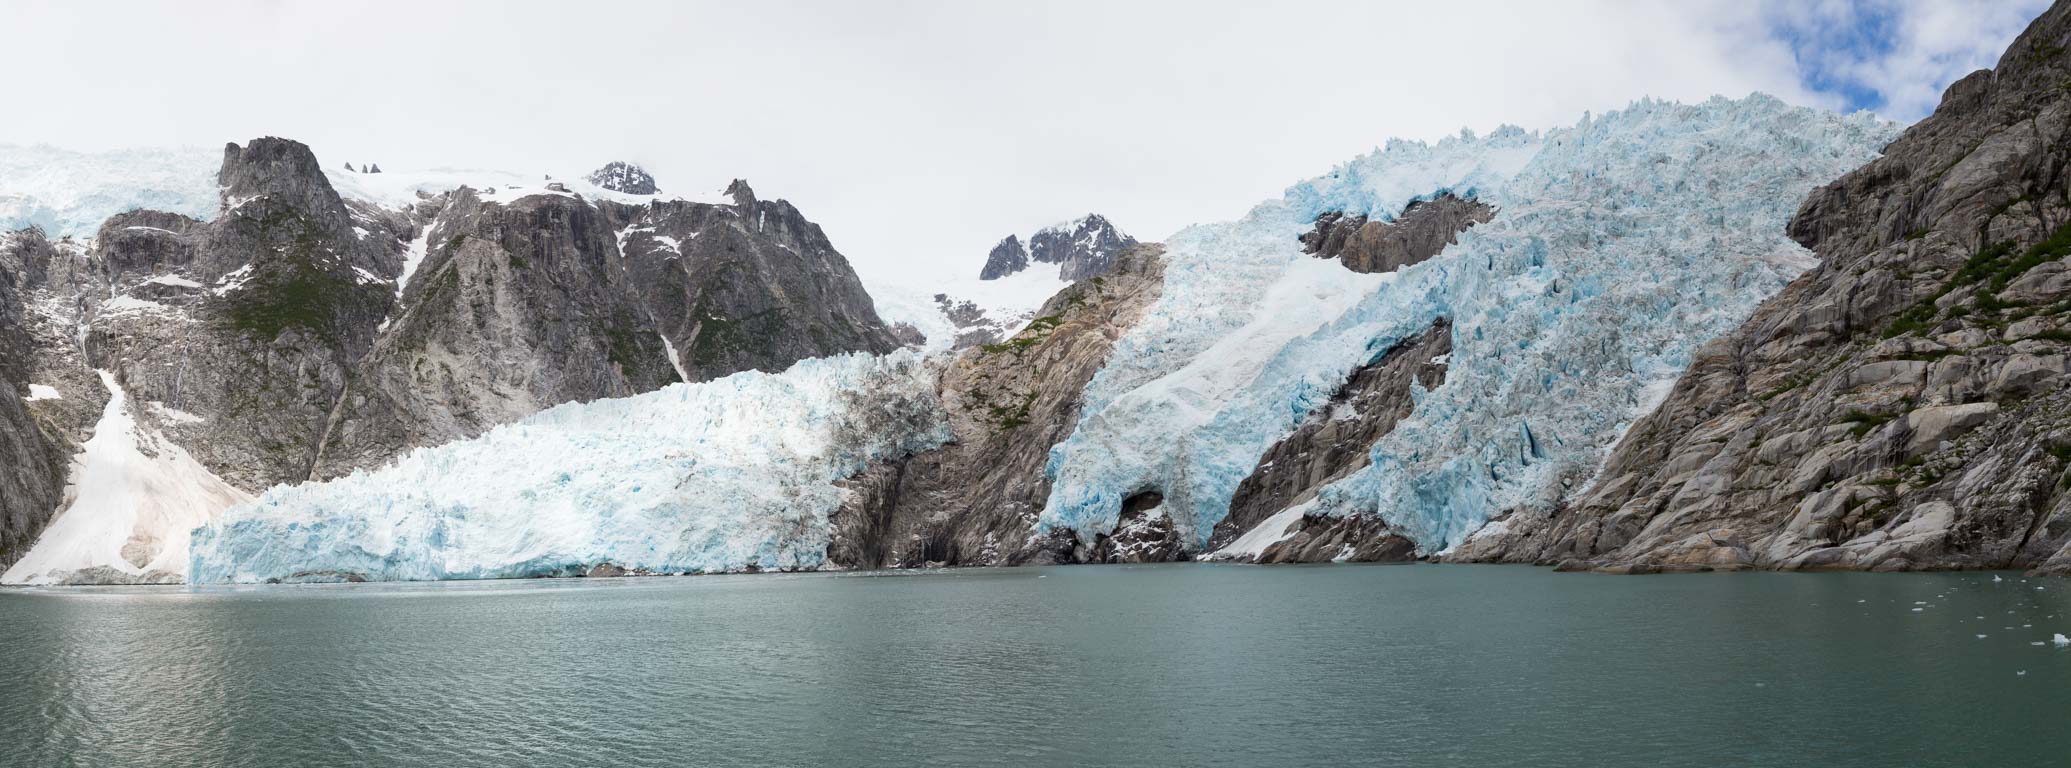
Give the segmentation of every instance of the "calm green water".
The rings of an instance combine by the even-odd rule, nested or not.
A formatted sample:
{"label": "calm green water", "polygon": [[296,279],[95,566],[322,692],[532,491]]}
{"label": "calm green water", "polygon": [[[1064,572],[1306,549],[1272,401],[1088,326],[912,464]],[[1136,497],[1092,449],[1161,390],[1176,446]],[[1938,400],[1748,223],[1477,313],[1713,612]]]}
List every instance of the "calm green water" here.
{"label": "calm green water", "polygon": [[947,571],[926,574],[761,576],[151,591],[0,591],[0,764],[123,766],[341,766],[1042,765],[2071,766],[2071,650],[2029,644],[2071,629],[2071,583],[1981,575],[1755,574],[1631,577],[1559,574],[1525,567],[1265,567],[1188,565]]}

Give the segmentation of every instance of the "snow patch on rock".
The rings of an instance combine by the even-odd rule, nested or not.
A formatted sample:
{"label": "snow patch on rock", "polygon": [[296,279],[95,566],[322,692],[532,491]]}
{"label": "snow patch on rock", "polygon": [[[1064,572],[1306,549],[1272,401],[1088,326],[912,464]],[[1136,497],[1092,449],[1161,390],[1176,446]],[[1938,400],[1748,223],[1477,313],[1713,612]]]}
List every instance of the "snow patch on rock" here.
{"label": "snow patch on rock", "polygon": [[18,584],[177,582],[188,572],[190,531],[213,520],[224,509],[252,497],[222,481],[177,445],[137,422],[125,392],[110,372],[98,372],[110,396],[92,436],[72,463],[67,496],[70,500],[24,557],[0,576],[0,583]]}

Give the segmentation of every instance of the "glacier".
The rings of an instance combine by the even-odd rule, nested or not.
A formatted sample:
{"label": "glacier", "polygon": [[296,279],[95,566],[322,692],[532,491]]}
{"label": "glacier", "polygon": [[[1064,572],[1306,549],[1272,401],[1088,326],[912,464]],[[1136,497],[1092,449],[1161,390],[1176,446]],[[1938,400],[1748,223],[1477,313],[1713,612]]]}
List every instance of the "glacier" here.
{"label": "glacier", "polygon": [[222,161],[221,149],[192,148],[130,149],[102,152],[79,152],[48,146],[0,145],[0,232],[36,226],[54,239],[66,237],[87,238],[95,236],[101,224],[112,215],[140,208],[172,212],[207,221],[219,211],[220,196],[216,177]]}
{"label": "glacier", "polygon": [[[1085,535],[1111,530],[1124,497],[1157,489],[1182,530],[1202,547],[1239,484],[1269,447],[1327,401],[1353,370],[1444,317],[1453,320],[1453,349],[1446,384],[1414,393],[1415,411],[1371,450],[1372,465],[1323,489],[1303,512],[1379,515],[1430,553],[1449,547],[1504,508],[1552,504],[1591,475],[1608,448],[1683,370],[1695,348],[1735,326],[1816,260],[1784,235],[1784,225],[1810,190],[1873,158],[1900,128],[1866,113],[1842,116],[1757,95],[1688,105],[1648,100],[1541,135],[1508,126],[1481,137],[1468,132],[1433,143],[1397,141],[1292,188],[1233,222],[1188,228],[1169,240],[1165,295],[1117,344],[1113,360],[1087,386],[1079,424],[1050,454],[1047,471],[1055,483],[1039,528],[1069,527]],[[1388,275],[1365,276],[1303,253],[1297,239],[1321,213],[1337,211],[1390,221],[1410,203],[1448,193],[1477,199],[1497,209],[1494,220],[1468,230],[1439,256]]]}
{"label": "glacier", "polygon": [[558,406],[468,440],[417,450],[384,467],[327,482],[273,488],[194,533],[188,581],[193,584],[346,579],[422,580],[574,575],[606,562],[631,572],[696,573],[820,568],[832,533],[827,518],[843,497],[835,482],[872,462],[937,447],[949,438],[931,367],[917,353],[902,351],[881,357],[859,354],[804,360],[778,375],[751,371],[708,382],[674,385],[642,395]]}

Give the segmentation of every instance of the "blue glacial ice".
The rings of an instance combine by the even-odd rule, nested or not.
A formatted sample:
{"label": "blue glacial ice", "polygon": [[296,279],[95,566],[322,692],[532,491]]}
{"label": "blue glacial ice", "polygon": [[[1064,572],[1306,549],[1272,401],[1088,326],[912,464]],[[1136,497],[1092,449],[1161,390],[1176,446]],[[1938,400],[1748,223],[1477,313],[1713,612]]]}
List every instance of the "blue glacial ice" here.
{"label": "blue glacial ice", "polygon": [[94,237],[102,223],[114,214],[141,208],[179,213],[199,219],[213,218],[221,201],[216,176],[222,159],[221,149],[187,148],[165,149],[130,149],[93,153],[77,152],[46,146],[0,145],[0,232],[36,225],[52,237]]}
{"label": "blue glacial ice", "polygon": [[[1379,514],[1432,552],[1449,547],[1503,508],[1552,503],[1592,474],[1611,444],[1665,393],[1698,346],[1732,328],[1816,260],[1784,235],[1784,226],[1808,191],[1873,158],[1899,129],[1865,113],[1843,116],[1756,96],[1688,105],[1649,101],[1540,135],[1506,127],[1484,137],[1464,133],[1432,144],[1396,141],[1261,204],[1239,221],[1188,228],[1169,241],[1165,295],[1117,345],[1113,359],[1088,386],[1077,429],[1051,452],[1047,470],[1056,483],[1040,522],[1090,533],[1111,530],[1122,499],[1140,490],[1160,489],[1168,512],[1201,546],[1262,453],[1328,399],[1352,371],[1444,316],[1454,321],[1448,382],[1416,394],[1415,412],[1371,450],[1373,465],[1327,488],[1310,504],[1329,514]],[[1499,210],[1494,220],[1471,229],[1439,257],[1389,275],[1360,275],[1302,253],[1296,239],[1321,212],[1342,211],[1388,220],[1412,201],[1448,193],[1477,198]]]}
{"label": "blue glacial ice", "polygon": [[374,580],[466,579],[571,574],[600,563],[660,573],[812,568],[822,564],[830,535],[827,516],[842,500],[835,482],[870,462],[937,447],[949,436],[928,366],[910,352],[879,357],[857,354],[802,361],[781,374],[746,372],[709,382],[677,385],[633,397],[562,405],[472,439],[414,451],[385,467],[323,483],[276,487],[193,534],[190,583],[242,583],[351,574]]}

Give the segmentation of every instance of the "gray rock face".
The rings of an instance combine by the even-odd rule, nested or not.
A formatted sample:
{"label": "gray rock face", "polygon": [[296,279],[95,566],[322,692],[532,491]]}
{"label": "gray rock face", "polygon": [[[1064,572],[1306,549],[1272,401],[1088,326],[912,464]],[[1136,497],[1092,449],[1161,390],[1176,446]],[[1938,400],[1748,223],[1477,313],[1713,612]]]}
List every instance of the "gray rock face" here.
{"label": "gray rock face", "polygon": [[820,229],[786,201],[759,201],[745,182],[736,179],[727,191],[736,201],[731,206],[672,201],[642,207],[604,206],[621,228],[625,267],[640,297],[678,353],[679,363],[690,381],[706,380],[745,370],[779,371],[802,359],[854,351],[888,352],[899,347],[853,270]]}
{"label": "gray rock face", "polygon": [[1032,263],[1058,264],[1060,279],[1074,281],[1108,273],[1117,255],[1138,243],[1098,214],[1090,214],[1077,220],[1043,229],[1032,235],[1024,252],[1019,236],[1010,236],[992,248],[980,279],[995,279],[1020,272]]}
{"label": "gray rock face", "polygon": [[1059,263],[1061,279],[1074,281],[1104,274],[1110,269],[1117,254],[1136,244],[1135,240],[1122,233],[1103,217],[1097,214],[1089,214],[1069,225],[1049,228],[1036,233],[1030,240],[1030,258],[1039,263]]}
{"label": "gray rock face", "polygon": [[1320,563],[1325,562],[1393,563],[1410,562],[1416,558],[1416,543],[1395,532],[1381,519],[1374,517],[1340,517],[1320,515],[1304,515],[1289,526],[1290,531],[1286,537],[1265,548],[1252,562],[1263,564]]}
{"label": "gray rock face", "polygon": [[21,558],[53,513],[65,486],[65,444],[47,432],[31,410],[28,388],[34,369],[31,364],[34,341],[23,296],[33,284],[43,282],[50,249],[39,230],[0,236],[0,570]]}
{"label": "gray rock face", "polygon": [[[1271,446],[1233,494],[1230,511],[1212,532],[1209,547],[1216,550],[1288,507],[1308,501],[1323,487],[1369,465],[1369,450],[1413,410],[1412,388],[1434,389],[1445,382],[1446,365],[1441,359],[1451,351],[1452,323],[1442,319],[1420,336],[1403,341],[1351,375],[1331,399],[1331,404],[1311,415],[1288,436]],[[1309,536],[1313,540],[1333,542],[1332,546],[1316,548],[1328,560],[1335,556],[1344,535],[1370,530],[1385,534],[1386,525],[1339,525],[1328,520],[1304,521],[1304,530],[1333,528],[1332,536]],[[1291,545],[1273,553],[1277,562],[1294,561],[1300,545]]]}
{"label": "gray rock face", "polygon": [[587,178],[589,182],[607,190],[636,195],[652,195],[660,192],[653,177],[637,165],[617,161],[613,161],[591,173]]}
{"label": "gray rock face", "polygon": [[1908,129],[1880,158],[1811,194],[1789,227],[1792,236],[1817,252],[1824,261],[1762,306],[1740,330],[1704,347],[1663,404],[1625,435],[1591,488],[1559,511],[1515,510],[1454,550],[1453,559],[1552,563],[1629,572],[1747,568],[1888,570],[2033,567],[2060,573],[2071,563],[2071,505],[2065,492],[2071,455],[2071,280],[2071,207],[2065,197],[2071,151],[2071,96],[2060,85],[2071,71],[2071,5],[2058,3],[2016,40],[1994,70],[1975,73],[1950,86],[1935,114]]}
{"label": "gray rock face", "polygon": [[1168,562],[1184,561],[1190,559],[1184,540],[1173,519],[1162,511],[1163,495],[1155,491],[1144,491],[1125,498],[1114,529],[1110,534],[1097,534],[1088,562],[1114,564]]}
{"label": "gray rock face", "polygon": [[1354,272],[1368,273],[1390,272],[1431,258],[1456,241],[1458,234],[1479,223],[1487,223],[1495,213],[1492,207],[1471,198],[1462,198],[1446,193],[1431,201],[1412,201],[1393,222],[1370,221],[1364,216],[1331,212],[1318,217],[1313,230],[1300,236],[1305,251],[1322,258],[1336,258]]}
{"label": "gray rock face", "polygon": [[144,417],[231,484],[247,490],[309,478],[320,438],[356,363],[374,344],[377,327],[394,303],[391,280],[400,268],[404,247],[383,222],[354,214],[332,189],[309,149],[293,141],[265,138],[227,147],[220,177],[225,209],[208,224],[164,214],[139,212],[115,216],[102,226],[90,262],[100,267],[93,292],[118,298],[96,305],[96,297],[80,296],[84,367],[112,370],[135,400],[181,418]]}
{"label": "gray rock face", "polygon": [[[876,464],[848,483],[850,500],[832,516],[836,532],[828,560],[842,567],[858,568],[1080,562],[1094,559],[1093,543],[1063,529],[1036,537],[1036,521],[1051,489],[1044,470],[1050,450],[1076,426],[1084,386],[1108,359],[1114,343],[1157,298],[1163,286],[1162,246],[1138,245],[1119,255],[1110,274],[1074,283],[1047,301],[1034,322],[1010,339],[964,350],[949,362],[939,385],[954,439],[945,447],[900,461]],[[1133,556],[1148,557],[1162,549],[1140,546],[1159,537],[1151,524],[1127,540]]]}
{"label": "gray rock face", "polygon": [[1029,253],[1016,235],[1010,235],[995,245],[988,255],[987,260],[981,271],[980,278],[984,280],[992,280],[1019,272],[1029,265]]}
{"label": "gray rock face", "polygon": [[484,203],[468,189],[451,195],[430,234],[426,258],[405,294],[404,306],[359,365],[345,395],[333,411],[312,477],[326,478],[374,466],[410,448],[466,438],[558,403],[637,394],[678,381],[661,336],[630,282],[615,245],[615,233],[604,213],[573,197],[538,195],[499,204]]}

